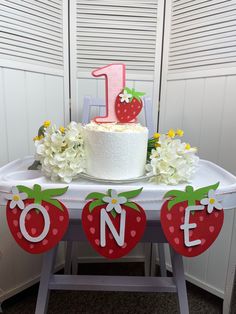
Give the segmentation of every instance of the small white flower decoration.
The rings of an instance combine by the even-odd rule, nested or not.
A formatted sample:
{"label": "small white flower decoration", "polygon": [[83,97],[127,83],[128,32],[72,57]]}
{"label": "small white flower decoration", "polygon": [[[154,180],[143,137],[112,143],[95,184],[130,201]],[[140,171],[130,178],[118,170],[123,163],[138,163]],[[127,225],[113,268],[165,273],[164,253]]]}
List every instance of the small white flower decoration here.
{"label": "small white flower decoration", "polygon": [[124,102],[128,103],[131,101],[129,99],[133,96],[130,94],[126,92],[128,91],[124,89],[123,93],[119,94],[120,99],[121,97],[120,101],[123,103]]}
{"label": "small white flower decoration", "polygon": [[14,206],[18,206],[21,209],[23,210],[25,206],[23,200],[27,199],[28,197],[29,196],[25,193],[20,193],[17,187],[13,186],[12,189],[12,194],[8,195],[5,196],[6,199],[11,200],[10,204],[10,208],[12,209],[16,207]]}
{"label": "small white flower decoration", "polygon": [[103,201],[109,204],[106,207],[106,211],[109,212],[113,210],[113,209],[119,214],[121,213],[122,209],[120,205],[125,203],[127,202],[127,198],[125,197],[120,197],[118,196],[116,191],[115,190],[111,190],[111,197],[105,196],[104,198],[103,196]]}
{"label": "small white flower decoration", "polygon": [[217,210],[221,210],[223,209],[222,204],[221,204],[219,199],[216,195],[215,190],[210,190],[208,193],[208,197],[201,200],[200,203],[203,205],[207,205],[207,211],[208,213],[212,213],[213,209],[216,208]]}

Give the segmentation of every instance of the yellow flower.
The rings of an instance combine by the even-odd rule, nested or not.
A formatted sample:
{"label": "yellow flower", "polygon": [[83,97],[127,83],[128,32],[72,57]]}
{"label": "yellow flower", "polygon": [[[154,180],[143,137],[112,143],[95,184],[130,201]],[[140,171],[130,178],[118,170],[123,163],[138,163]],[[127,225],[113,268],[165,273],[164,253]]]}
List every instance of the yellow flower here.
{"label": "yellow flower", "polygon": [[175,136],[176,135],[174,130],[172,129],[170,129],[167,134],[170,138],[174,138]]}
{"label": "yellow flower", "polygon": [[188,142],[185,147],[186,151],[187,150],[191,149],[191,146]]}
{"label": "yellow flower", "polygon": [[43,125],[46,129],[47,128],[50,126],[51,122],[50,120],[45,120],[47,121],[44,121]]}
{"label": "yellow flower", "polygon": [[155,139],[159,139],[160,135],[159,133],[154,133],[153,138]]}
{"label": "yellow flower", "polygon": [[65,131],[65,129],[62,125],[59,129],[61,133],[64,133]]}
{"label": "yellow flower", "polygon": [[45,137],[42,135],[38,136],[35,136],[33,139],[33,141],[38,141],[42,139],[43,138]]}
{"label": "yellow flower", "polygon": [[177,129],[176,132],[177,135],[181,137],[184,135],[184,131],[181,129]]}

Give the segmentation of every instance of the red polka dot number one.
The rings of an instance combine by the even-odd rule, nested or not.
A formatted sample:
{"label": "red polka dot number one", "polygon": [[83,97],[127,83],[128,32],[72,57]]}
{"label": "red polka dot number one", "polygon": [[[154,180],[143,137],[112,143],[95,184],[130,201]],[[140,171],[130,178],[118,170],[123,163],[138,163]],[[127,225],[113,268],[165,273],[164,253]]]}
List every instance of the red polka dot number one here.
{"label": "red polka dot number one", "polygon": [[42,190],[39,185],[35,184],[33,189],[23,186],[17,186],[12,188],[12,193],[6,196],[8,200],[6,207],[6,213],[8,225],[12,235],[20,247],[29,253],[36,254],[43,253],[55,247],[64,235],[68,227],[69,217],[67,208],[59,201],[54,198],[52,198],[63,194],[67,191],[68,187],[65,188]]}
{"label": "red polka dot number one", "polygon": [[184,256],[193,257],[201,254],[209,248],[218,236],[222,227],[224,219],[224,213],[222,205],[215,192],[220,183],[217,183],[213,185],[194,190],[192,186],[186,186],[185,191],[172,190],[165,194],[166,200],[161,209],[161,226],[168,241],[175,251]]}
{"label": "red polka dot number one", "polygon": [[106,106],[106,116],[103,117],[99,116],[94,118],[95,123],[108,123],[117,122],[121,123],[136,122],[136,118],[141,111],[143,106],[141,97],[145,94],[144,93],[135,91],[135,89],[126,87],[126,72],[124,64],[112,64],[102,67],[93,71],[92,75],[96,77],[105,76],[105,84]]}

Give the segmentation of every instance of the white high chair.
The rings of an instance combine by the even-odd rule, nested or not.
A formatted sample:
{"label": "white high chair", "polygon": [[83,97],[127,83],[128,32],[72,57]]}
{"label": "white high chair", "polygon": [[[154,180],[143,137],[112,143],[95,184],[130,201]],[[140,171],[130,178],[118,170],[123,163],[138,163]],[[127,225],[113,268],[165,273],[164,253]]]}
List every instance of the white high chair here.
{"label": "white high chair", "polygon": [[[159,261],[161,274],[162,278],[167,276],[166,269],[165,260],[164,243],[159,243],[158,245],[150,243],[145,243],[145,251],[144,270],[145,276],[153,276],[155,272],[156,249],[158,248]],[[97,108],[99,112],[97,113],[101,116],[105,115],[106,109],[103,99],[89,96],[85,96],[83,104],[82,123],[85,124],[89,122],[91,118],[91,108]],[[77,254],[78,250],[78,243],[74,242],[67,242],[66,258],[65,267],[65,273],[70,275],[72,267],[72,274],[77,274],[78,262]],[[153,123],[152,110],[152,101],[150,97],[143,97],[143,105],[144,111],[145,123],[149,131],[149,137],[151,137],[155,131]]]}

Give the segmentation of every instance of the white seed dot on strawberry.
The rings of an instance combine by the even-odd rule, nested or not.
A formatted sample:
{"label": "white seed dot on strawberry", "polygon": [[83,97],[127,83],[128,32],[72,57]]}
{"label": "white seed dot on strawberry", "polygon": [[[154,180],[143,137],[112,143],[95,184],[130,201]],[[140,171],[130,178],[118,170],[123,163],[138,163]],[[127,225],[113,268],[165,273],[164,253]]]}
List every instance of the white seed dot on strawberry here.
{"label": "white seed dot on strawberry", "polygon": [[128,114],[127,119],[130,119],[130,116]]}
{"label": "white seed dot on strawberry", "polygon": [[137,231],[133,230],[131,232],[130,231],[131,237],[135,237],[136,236],[136,232]]}
{"label": "white seed dot on strawberry", "polygon": [[172,219],[172,215],[173,214],[169,213],[166,215],[167,219],[167,220],[171,221]]}
{"label": "white seed dot on strawberry", "polygon": [[199,220],[202,222],[204,220],[204,216],[199,216]]}
{"label": "white seed dot on strawberry", "polygon": [[91,234],[95,234],[95,228],[91,227],[89,230]]}
{"label": "white seed dot on strawberry", "polygon": [[26,220],[29,221],[31,218],[31,214],[29,212],[26,216]]}
{"label": "white seed dot on strawberry", "polygon": [[192,248],[190,246],[188,249],[188,252],[191,252],[192,250]]}
{"label": "white seed dot on strawberry", "polygon": [[119,115],[121,111],[119,110],[117,110],[117,112]]}
{"label": "white seed dot on strawberry", "polygon": [[189,236],[192,237],[193,235],[193,230],[190,230],[189,232]]}
{"label": "white seed dot on strawberry", "polygon": [[109,251],[110,256],[113,252],[113,250],[111,248]]}
{"label": "white seed dot on strawberry", "polygon": [[18,220],[13,220],[13,224],[16,228],[17,227],[19,223],[18,224]]}
{"label": "white seed dot on strawberry", "polygon": [[121,104],[119,103],[118,102],[117,107],[120,108]]}
{"label": "white seed dot on strawberry", "polygon": [[64,221],[64,216],[59,216],[59,220],[60,222]]}
{"label": "white seed dot on strawberry", "polygon": [[17,208],[14,208],[12,211],[13,214],[17,214],[17,210],[18,212]]}
{"label": "white seed dot on strawberry", "polygon": [[47,211],[51,210],[49,209],[51,208],[47,205],[44,206]]}
{"label": "white seed dot on strawberry", "polygon": [[113,237],[113,236],[110,232],[109,234],[109,237],[112,241]]}
{"label": "white seed dot on strawberry", "polygon": [[170,233],[174,233],[175,229],[174,226],[170,226],[169,229]]}
{"label": "white seed dot on strawberry", "polygon": [[92,215],[88,215],[88,217],[87,217],[90,222],[94,221],[93,220],[93,216]]}
{"label": "white seed dot on strawberry", "polygon": [[58,233],[58,229],[54,228],[52,231],[53,235],[57,235]]}
{"label": "white seed dot on strawberry", "polygon": [[175,239],[174,237],[174,242],[177,244],[181,243],[180,242],[179,238],[177,236]]}
{"label": "white seed dot on strawberry", "polygon": [[136,219],[137,222],[140,222],[141,221],[141,217],[139,216],[137,216]]}
{"label": "white seed dot on strawberry", "polygon": [[31,234],[34,235],[35,235],[37,231],[36,228],[31,228]]}
{"label": "white seed dot on strawberry", "polygon": [[42,243],[44,246],[48,244],[48,240],[46,239],[45,238],[42,242]]}
{"label": "white seed dot on strawberry", "polygon": [[22,236],[21,232],[17,232],[17,237],[20,239],[22,239]]}
{"label": "white seed dot on strawberry", "polygon": [[214,214],[216,218],[220,215],[218,214],[220,213],[216,212]]}
{"label": "white seed dot on strawberry", "polygon": [[33,243],[32,245],[31,243],[29,247],[31,248],[29,249],[31,249],[35,248],[34,247]]}
{"label": "white seed dot on strawberry", "polygon": [[179,212],[183,212],[184,211],[184,207],[182,206],[179,207]]}
{"label": "white seed dot on strawberry", "polygon": [[215,228],[214,226],[209,226],[209,230],[212,234],[214,232]]}
{"label": "white seed dot on strawberry", "polygon": [[125,241],[122,247],[122,248],[126,248],[127,247],[127,243]]}
{"label": "white seed dot on strawberry", "polygon": [[201,239],[201,243],[202,247],[206,242],[206,239],[202,238],[204,239]]}
{"label": "white seed dot on strawberry", "polygon": [[124,109],[124,113],[128,112],[127,111],[127,109]]}
{"label": "white seed dot on strawberry", "polygon": [[131,108],[135,107],[133,106],[135,105],[131,105]]}
{"label": "white seed dot on strawberry", "polygon": [[98,247],[100,244],[100,243],[99,239],[95,239],[95,243]]}

